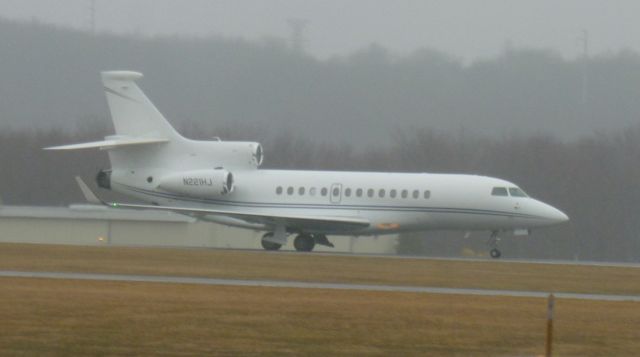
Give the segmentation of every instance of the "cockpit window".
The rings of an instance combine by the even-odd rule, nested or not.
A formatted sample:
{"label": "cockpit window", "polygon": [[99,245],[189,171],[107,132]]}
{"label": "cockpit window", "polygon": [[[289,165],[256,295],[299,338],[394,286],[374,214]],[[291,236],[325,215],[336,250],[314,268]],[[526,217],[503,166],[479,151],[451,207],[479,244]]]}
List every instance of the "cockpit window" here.
{"label": "cockpit window", "polygon": [[512,197],[528,197],[528,196],[524,191],[517,187],[511,187],[510,189],[509,187],[509,192]]}
{"label": "cockpit window", "polygon": [[494,187],[492,190],[492,195],[495,196],[507,196],[509,195],[506,187]]}

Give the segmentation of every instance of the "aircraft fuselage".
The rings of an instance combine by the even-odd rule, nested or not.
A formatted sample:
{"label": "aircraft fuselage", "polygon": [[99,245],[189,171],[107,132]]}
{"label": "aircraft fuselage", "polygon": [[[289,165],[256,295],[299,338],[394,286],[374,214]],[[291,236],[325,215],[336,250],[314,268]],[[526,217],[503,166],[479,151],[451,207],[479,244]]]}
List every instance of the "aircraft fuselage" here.
{"label": "aircraft fuselage", "polygon": [[[179,193],[158,189],[155,177],[163,175],[152,172],[134,174],[124,171],[112,173],[112,186],[114,190],[133,196],[150,203],[166,206],[200,207],[206,209],[221,209],[240,212],[249,210],[262,213],[267,217],[271,212],[331,216],[355,216],[367,218],[371,223],[369,227],[357,230],[344,230],[322,227],[304,229],[308,233],[316,233],[371,235],[396,233],[404,231],[440,229],[487,230],[504,230],[535,227],[558,223],[567,219],[565,214],[549,205],[529,197],[508,195],[509,189],[518,188],[515,184],[499,179],[484,176],[449,174],[399,173],[281,170],[268,170],[256,169],[234,172],[234,190],[228,194],[203,197],[199,194],[202,189],[213,185],[209,178],[185,176],[182,182],[185,188]],[[506,189],[507,196],[498,196],[491,193],[497,187]]]}

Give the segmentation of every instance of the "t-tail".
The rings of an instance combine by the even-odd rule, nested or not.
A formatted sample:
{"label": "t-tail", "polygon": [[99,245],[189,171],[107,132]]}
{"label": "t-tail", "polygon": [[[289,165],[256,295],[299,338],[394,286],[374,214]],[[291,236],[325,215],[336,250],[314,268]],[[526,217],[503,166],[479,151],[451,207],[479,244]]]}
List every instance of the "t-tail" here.
{"label": "t-tail", "polygon": [[218,180],[223,179],[227,182],[224,188],[227,192],[232,190],[232,171],[250,170],[255,169],[263,162],[263,152],[260,144],[252,142],[197,141],[185,138],[178,133],[135,82],[143,77],[141,73],[130,71],[107,71],[100,73],[116,135],[108,136],[99,141],[46,148],[48,150],[71,150],[97,148],[108,152],[112,168],[99,171],[97,178],[98,186],[111,190],[113,181],[131,186],[153,189],[161,188],[161,182],[172,182],[175,175],[179,172],[183,177],[186,173],[197,172],[199,176]]}
{"label": "t-tail", "polygon": [[135,82],[143,77],[141,73],[129,71],[108,71],[101,73],[102,80],[116,135],[126,138],[149,138],[161,140],[176,141],[183,139],[174,129],[160,112],[141,90]]}
{"label": "t-tail", "polygon": [[185,139],[179,134],[175,130],[142,91],[134,81],[143,77],[141,73],[129,71],[108,71],[102,73],[102,80],[116,135],[106,137],[105,140],[86,143],[69,145],[46,148],[50,150],[68,150],[92,148],[108,149],[139,145],[184,141]]}

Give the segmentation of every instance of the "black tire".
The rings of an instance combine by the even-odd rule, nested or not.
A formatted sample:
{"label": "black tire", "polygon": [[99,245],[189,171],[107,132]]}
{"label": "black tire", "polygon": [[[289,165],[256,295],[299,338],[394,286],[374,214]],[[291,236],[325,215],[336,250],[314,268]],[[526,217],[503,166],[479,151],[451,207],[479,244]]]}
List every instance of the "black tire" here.
{"label": "black tire", "polygon": [[294,243],[294,248],[298,251],[305,252],[309,252],[313,250],[315,246],[315,240],[312,235],[304,234],[300,234],[295,238]]}
{"label": "black tire", "polygon": [[501,257],[501,251],[495,248],[490,251],[490,256],[495,259],[497,259]]}
{"label": "black tire", "polygon": [[283,246],[280,244],[264,240],[264,238],[269,237],[273,237],[273,233],[270,232],[263,235],[263,239],[261,241],[262,246],[265,250],[272,251],[278,250]]}

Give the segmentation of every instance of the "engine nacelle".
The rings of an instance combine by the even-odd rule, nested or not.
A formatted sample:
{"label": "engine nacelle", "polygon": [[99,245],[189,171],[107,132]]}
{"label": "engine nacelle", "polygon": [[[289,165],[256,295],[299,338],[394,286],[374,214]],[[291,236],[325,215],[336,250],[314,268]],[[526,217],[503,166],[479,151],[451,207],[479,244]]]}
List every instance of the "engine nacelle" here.
{"label": "engine nacelle", "polygon": [[194,142],[194,146],[191,150],[198,153],[198,157],[204,159],[204,162],[198,162],[198,164],[210,164],[228,167],[257,168],[261,165],[264,159],[264,152],[262,147],[259,143],[253,142],[225,141],[202,141],[198,142]]}
{"label": "engine nacelle", "polygon": [[158,183],[158,188],[169,192],[181,194],[193,197],[204,198],[212,198],[231,193],[234,188],[234,179],[232,173],[224,169],[219,169],[197,170],[180,172],[175,174],[171,174],[161,178]]}

